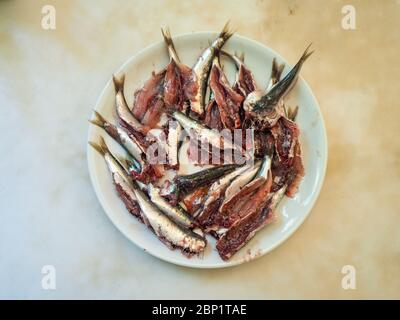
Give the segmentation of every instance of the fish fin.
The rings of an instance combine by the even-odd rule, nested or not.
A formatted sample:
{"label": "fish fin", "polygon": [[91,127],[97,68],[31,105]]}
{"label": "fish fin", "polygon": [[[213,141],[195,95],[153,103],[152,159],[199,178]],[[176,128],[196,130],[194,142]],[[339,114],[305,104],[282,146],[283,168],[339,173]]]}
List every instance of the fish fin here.
{"label": "fish fin", "polygon": [[165,42],[167,46],[168,51],[171,58],[177,63],[181,62],[180,61],[180,59],[175,48],[174,42],[173,42],[169,27],[165,27],[165,29],[161,28],[161,31]]}
{"label": "fish fin", "polygon": [[221,32],[220,33],[219,37],[220,37],[225,41],[226,41],[233,35],[235,31],[231,30],[230,27],[230,20],[228,20],[224,26]]}
{"label": "fish fin", "polygon": [[89,122],[95,125],[100,127],[101,128],[105,128],[106,124],[107,124],[107,120],[105,120],[105,119],[100,113],[95,110],[93,110],[95,117],[95,119],[90,119]]}
{"label": "fish fin", "polygon": [[281,75],[285,67],[285,64],[279,64],[274,56],[272,63],[271,79],[272,78],[276,79],[276,81],[279,81],[281,77]]}
{"label": "fish fin", "polygon": [[122,76],[118,78],[114,75],[113,76],[113,80],[115,91],[116,93],[121,92],[122,92],[123,94],[124,90],[125,74],[122,75]]}
{"label": "fish fin", "polygon": [[171,46],[174,47],[174,44],[172,40],[170,32],[169,27],[165,27],[165,29],[161,28],[161,30],[164,40],[167,45],[167,46]]}
{"label": "fish fin", "polygon": [[297,106],[293,108],[289,107],[288,109],[287,116],[290,120],[294,122],[296,119],[298,112],[299,109],[298,104]]}
{"label": "fish fin", "polygon": [[314,54],[314,50],[313,49],[310,53],[309,51],[310,47],[311,47],[312,43],[310,43],[305,50],[303,54],[299,60],[298,64],[301,63],[301,64],[305,62],[312,54],[313,52]]}
{"label": "fish fin", "polygon": [[104,156],[105,154],[105,153],[102,147],[98,144],[91,141],[87,142],[89,143],[89,145],[93,147],[100,155]]}
{"label": "fish fin", "polygon": [[100,135],[100,140],[99,144],[103,152],[103,154],[109,153],[111,155],[115,158],[109,149],[103,137],[101,136]]}

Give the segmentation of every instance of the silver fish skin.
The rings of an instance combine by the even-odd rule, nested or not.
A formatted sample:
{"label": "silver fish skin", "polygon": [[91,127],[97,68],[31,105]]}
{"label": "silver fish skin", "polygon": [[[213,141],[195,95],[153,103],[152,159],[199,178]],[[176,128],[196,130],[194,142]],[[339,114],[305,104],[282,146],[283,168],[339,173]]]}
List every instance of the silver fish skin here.
{"label": "silver fish skin", "polygon": [[172,249],[177,248],[181,249],[182,252],[189,255],[202,253],[206,246],[206,239],[190,230],[179,225],[172,221],[155,206],[151,203],[145,194],[137,187],[133,189],[140,207],[143,219],[148,226],[152,229],[159,239]]}
{"label": "silver fish skin", "polygon": [[232,149],[236,150],[241,151],[241,148],[224,138],[221,134],[214,130],[211,130],[195,120],[186,116],[182,113],[178,111],[175,111],[171,114],[174,119],[178,121],[189,135],[194,133],[199,140],[208,142],[212,145],[216,147],[221,149],[223,144],[223,149]]}
{"label": "silver fish skin", "polygon": [[205,98],[207,89],[208,79],[212,63],[217,51],[221,49],[227,41],[233,34],[229,29],[229,22],[227,22],[221,32],[208,48],[206,48],[198,59],[193,68],[194,73],[195,73],[198,86],[198,90],[197,94],[195,98],[191,103],[190,107],[193,112],[201,116],[204,112],[205,104]]}
{"label": "silver fish skin", "polygon": [[120,127],[112,124],[105,119],[100,113],[94,110],[95,119],[89,120],[93,124],[103,129],[116,141],[134,158],[136,162],[140,164],[142,168],[144,164],[142,160],[142,155],[145,154],[145,150],[141,146],[135,139],[134,137],[130,135],[124,130]]}
{"label": "silver fish skin", "polygon": [[135,135],[140,134],[145,136],[148,130],[136,119],[129,108],[124,95],[124,91],[125,73],[119,77],[113,76],[113,82],[115,90],[115,106],[118,119],[118,123],[126,130],[131,134]]}
{"label": "silver fish skin", "polygon": [[191,228],[195,227],[195,222],[193,218],[182,208],[173,206],[160,195],[160,190],[151,184],[149,184],[147,188],[150,199],[160,210],[172,220],[178,224],[182,226],[187,228]]}

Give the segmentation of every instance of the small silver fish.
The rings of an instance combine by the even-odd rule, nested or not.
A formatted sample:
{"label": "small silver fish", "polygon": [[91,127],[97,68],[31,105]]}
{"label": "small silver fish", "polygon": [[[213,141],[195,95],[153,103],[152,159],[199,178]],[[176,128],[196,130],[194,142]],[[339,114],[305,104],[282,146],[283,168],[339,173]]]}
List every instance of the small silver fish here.
{"label": "small silver fish", "polygon": [[195,227],[195,221],[184,209],[179,206],[175,207],[173,206],[160,195],[160,190],[151,184],[149,184],[147,188],[150,199],[160,210],[172,220],[178,224],[182,226],[187,228],[191,228]]}
{"label": "small silver fish", "polygon": [[129,135],[128,133],[118,126],[116,126],[107,121],[100,113],[94,110],[95,119],[88,120],[93,124],[103,129],[116,141],[134,158],[135,165],[140,166],[140,168],[143,168],[144,164],[142,159],[142,155],[145,154],[145,151],[133,136]]}
{"label": "small silver fish", "polygon": [[173,249],[177,248],[181,249],[182,253],[189,255],[198,254],[204,251],[207,243],[206,239],[190,230],[179,225],[171,220],[155,206],[150,201],[144,193],[136,185],[134,192],[141,210],[142,216],[145,222],[154,232],[160,240],[166,244],[169,248]]}
{"label": "small silver fish", "polygon": [[207,88],[208,78],[213,60],[217,51],[221,49],[229,38],[233,35],[233,32],[229,30],[229,20],[225,25],[223,29],[215,40],[211,44],[208,48],[206,48],[198,59],[193,68],[193,70],[196,75],[198,87],[198,91],[196,96],[191,102],[191,111],[201,116],[204,112],[205,106],[205,99]]}

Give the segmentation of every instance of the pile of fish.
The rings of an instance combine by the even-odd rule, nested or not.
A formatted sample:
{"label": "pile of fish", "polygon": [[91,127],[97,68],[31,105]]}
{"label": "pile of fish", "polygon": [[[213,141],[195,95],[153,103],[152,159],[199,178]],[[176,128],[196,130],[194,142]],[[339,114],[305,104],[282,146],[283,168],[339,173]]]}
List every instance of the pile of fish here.
{"label": "pile of fish", "polygon": [[[203,253],[207,244],[206,233],[217,239],[216,249],[223,260],[228,260],[254,236],[256,232],[275,219],[275,210],[283,196],[293,197],[304,175],[298,126],[295,122],[298,108],[288,108],[283,101],[295,84],[303,64],[311,54],[307,48],[295,66],[281,79],[284,66],[273,60],[270,82],[262,87],[258,87],[251,72],[242,57],[221,50],[232,34],[227,23],[221,32],[202,53],[193,67],[187,66],[180,60],[168,29],[162,31],[170,61],[163,70],[153,73],[143,86],[134,92],[133,106],[128,106],[124,92],[125,75],[114,77],[116,124],[111,123],[95,110],[91,123],[101,128],[126,150],[126,155],[121,157],[110,151],[103,138],[89,144],[104,158],[110,172],[116,191],[130,213],[146,225],[168,248],[177,249],[189,257]],[[180,175],[179,154],[187,151],[188,157],[201,170],[189,175]],[[233,132],[246,129],[252,132],[252,140],[238,143],[222,135],[221,131]],[[211,157],[210,149],[218,149],[218,163],[211,162],[206,168],[201,168],[204,164],[193,156],[196,152],[205,153],[208,161]],[[236,78],[231,85],[220,61],[221,55],[236,68]],[[240,155],[246,160],[238,163],[225,156],[226,149]],[[184,132],[190,138],[189,147],[183,152],[181,136]],[[164,153],[166,162],[154,162],[148,154],[152,152],[158,156]],[[154,130],[164,133],[168,138],[161,140]],[[201,143],[195,143],[204,140],[208,143],[206,147]],[[167,171],[171,177],[165,180]],[[157,151],[152,150],[156,146]]]}

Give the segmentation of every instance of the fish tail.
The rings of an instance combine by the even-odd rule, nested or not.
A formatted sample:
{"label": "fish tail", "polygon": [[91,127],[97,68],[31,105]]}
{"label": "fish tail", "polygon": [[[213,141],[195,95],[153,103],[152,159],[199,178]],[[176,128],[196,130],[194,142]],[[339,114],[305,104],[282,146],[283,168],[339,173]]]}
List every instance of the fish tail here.
{"label": "fish tail", "polygon": [[165,29],[161,28],[161,30],[164,40],[167,45],[168,46],[172,46],[172,47],[174,46],[170,32],[169,27],[165,27]]}
{"label": "fish tail", "polygon": [[125,74],[122,75],[122,76],[118,78],[114,75],[113,76],[113,80],[115,91],[116,93],[121,92],[123,93],[124,92],[124,88]]}
{"label": "fish tail", "polygon": [[223,39],[225,43],[232,35],[233,35],[235,31],[231,30],[230,27],[230,20],[228,20],[225,24],[221,32],[220,31],[219,37]]}
{"label": "fish tail", "polygon": [[301,58],[300,57],[300,62],[301,60],[303,64],[307,59],[309,57],[310,57],[314,51],[313,49],[310,53],[309,51],[310,47],[311,47],[312,43],[310,43],[305,50]]}
{"label": "fish tail", "polygon": [[167,46],[170,57],[177,63],[181,62],[180,61],[179,57],[176,51],[172,38],[169,27],[165,27],[164,30],[162,27],[161,30],[162,34],[165,42]]}
{"label": "fish tail", "polygon": [[279,64],[274,56],[272,64],[271,78],[277,81],[279,81],[280,78],[285,66],[285,64]]}
{"label": "fish tail", "polygon": [[[93,147],[100,155],[104,156],[105,154],[104,150],[101,145],[91,141],[88,141],[89,145]],[[100,138],[103,139],[104,142],[104,139],[102,137]]]}
{"label": "fish tail", "polygon": [[95,117],[94,119],[90,119],[89,122],[99,127],[104,129],[106,127],[107,121],[100,113],[95,110],[93,110]]}

